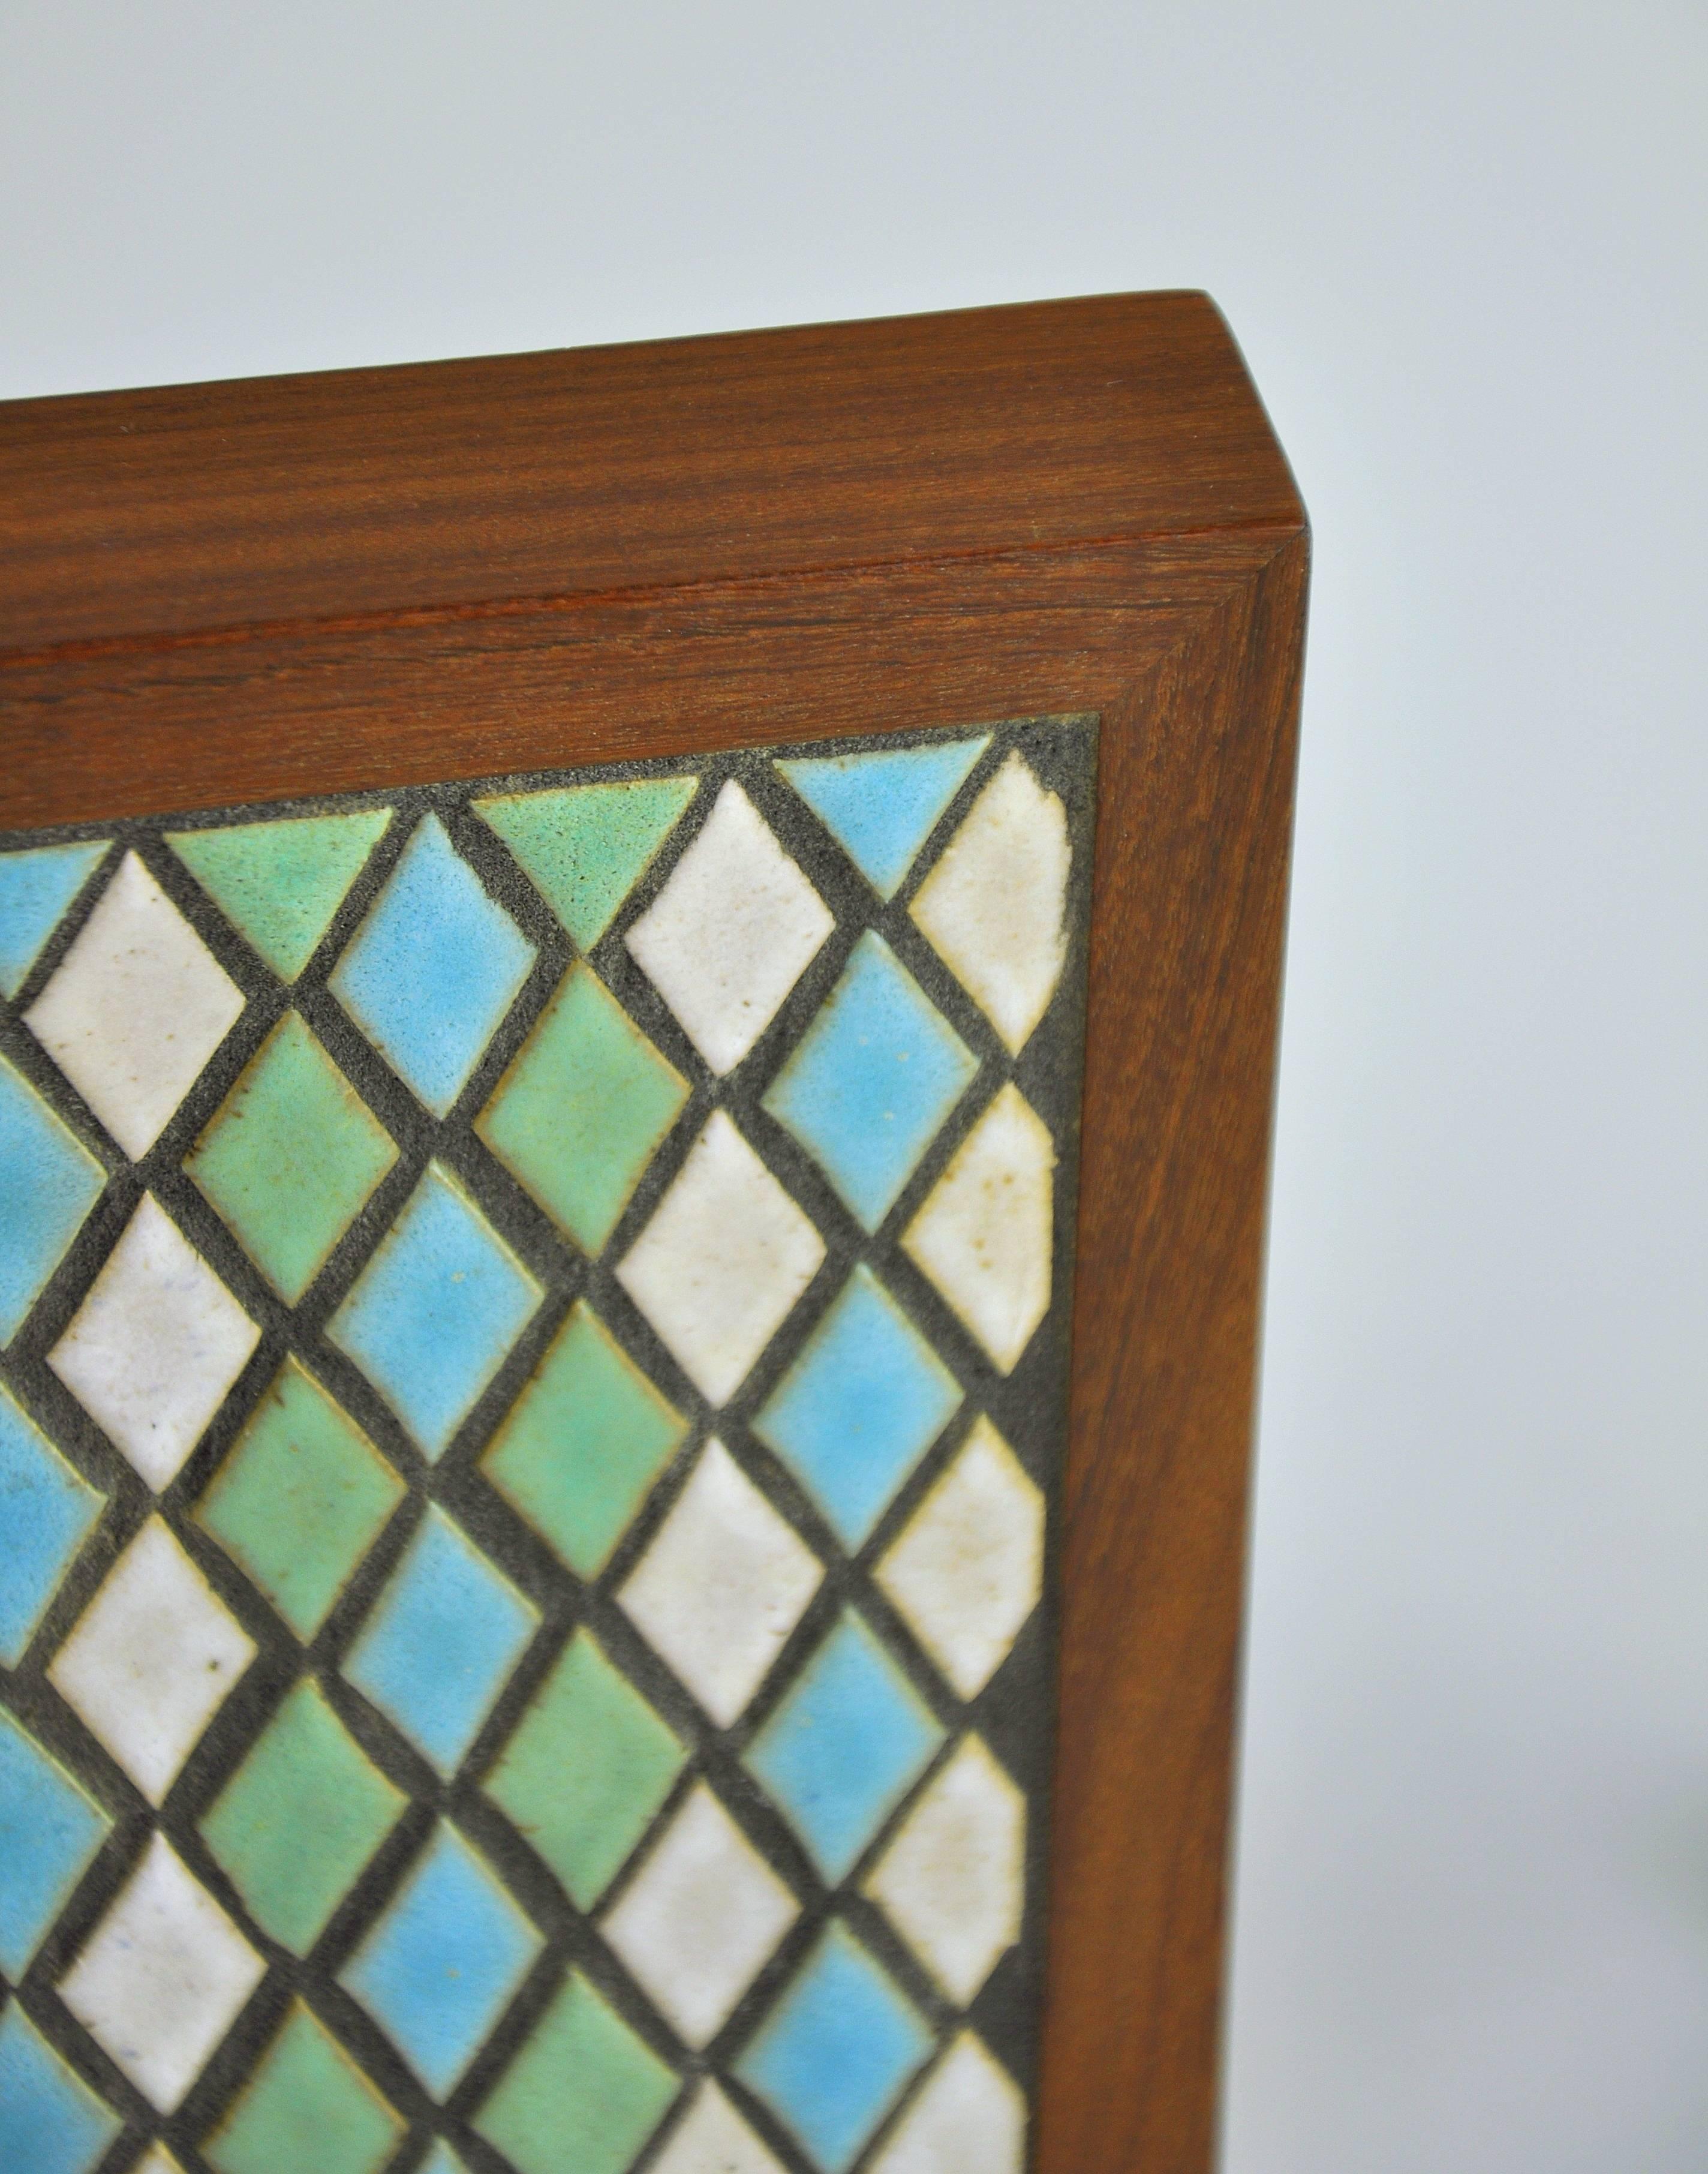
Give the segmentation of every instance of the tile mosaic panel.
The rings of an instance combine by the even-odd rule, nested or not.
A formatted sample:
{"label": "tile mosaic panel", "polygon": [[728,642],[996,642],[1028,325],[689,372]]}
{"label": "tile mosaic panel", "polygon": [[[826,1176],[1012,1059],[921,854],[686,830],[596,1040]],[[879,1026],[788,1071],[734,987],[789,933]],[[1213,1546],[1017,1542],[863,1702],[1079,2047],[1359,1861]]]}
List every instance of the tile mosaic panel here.
{"label": "tile mosaic panel", "polygon": [[1051,1711],[1050,1530],[1062,1444],[1095,730],[1076,718],[696,759],[0,838],[0,2169],[88,2174],[1022,2174],[1036,2052]]}

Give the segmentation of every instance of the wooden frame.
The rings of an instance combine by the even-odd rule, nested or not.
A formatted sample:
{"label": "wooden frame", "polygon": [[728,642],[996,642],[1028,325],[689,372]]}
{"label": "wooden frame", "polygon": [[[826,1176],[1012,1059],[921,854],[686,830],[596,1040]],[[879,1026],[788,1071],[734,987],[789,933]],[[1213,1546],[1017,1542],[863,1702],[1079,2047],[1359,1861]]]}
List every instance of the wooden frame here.
{"label": "wooden frame", "polygon": [[1307,560],[1302,507],[1225,326],[1203,296],[1165,294],[504,360],[14,403],[0,410],[0,828],[778,741],[1092,711],[1102,720],[1062,1608],[1049,1977],[1036,2161],[1040,2174],[1201,2174],[1213,2158],[1224,1879],[1262,1235]]}

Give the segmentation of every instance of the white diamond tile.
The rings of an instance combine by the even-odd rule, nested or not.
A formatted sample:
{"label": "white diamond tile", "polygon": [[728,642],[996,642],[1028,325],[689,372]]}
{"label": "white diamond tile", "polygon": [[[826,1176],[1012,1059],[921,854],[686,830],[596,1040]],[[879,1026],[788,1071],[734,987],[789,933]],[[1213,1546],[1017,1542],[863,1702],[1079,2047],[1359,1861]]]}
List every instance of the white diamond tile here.
{"label": "white diamond tile", "polygon": [[159,2112],[176,2111],[265,1973],[267,1964],[157,1832],[138,1865],[59,1988],[67,2006]]}
{"label": "white diamond tile", "polygon": [[1044,1497],[987,1418],[981,1416],[957,1457],[927,1493],[915,1516],[876,1570],[876,1581],[963,1700],[976,1698],[1005,1658],[1041,1593],[1045,1527]]}
{"label": "white diamond tile", "polygon": [[927,2080],[869,2168],[869,2174],[1022,2174],[1025,2159],[1026,2118],[1024,2097],[1018,2085],[971,2031],[963,2032]]}
{"label": "white diamond tile", "polygon": [[904,1237],[902,1245],[1005,1374],[1012,1371],[1049,1307],[1051,1284],[1054,1148],[1048,1130],[1015,1087],[1005,1084],[961,1144]]}
{"label": "white diamond tile", "polygon": [[180,2164],[163,2145],[156,2145],[132,2171],[132,2174],[183,2174]]}
{"label": "white diamond tile", "polygon": [[983,1009],[1009,1050],[1018,1055],[1047,1009],[1066,960],[1065,912],[1070,852],[1065,809],[1058,795],[1045,791],[1019,753],[1011,753],[978,798],[913,900],[912,917],[948,965]]}
{"label": "white diamond tile", "polygon": [[243,1009],[244,997],[135,853],[129,852],[25,1020],[111,1135],[134,1160],[149,1149]]}
{"label": "white diamond tile", "polygon": [[732,780],[722,786],[705,825],[684,853],[652,905],[629,931],[627,944],[715,1074],[727,1074],[748,1054],[835,926],[833,917],[805,875],[782,847],[739,785]]}
{"label": "white diamond tile", "polygon": [[811,1222],[768,1171],[724,1111],[715,1111],[648,1224],[618,1269],[618,1277],[693,1382],[715,1406],[733,1394],[825,1257],[824,1244]]}
{"label": "white diamond tile", "polygon": [[708,2080],[700,2085],[687,2113],[652,2166],[652,2174],[785,2174],[780,2162],[733,2108],[716,2084]]}
{"label": "white diamond tile", "polygon": [[170,1484],[258,1344],[261,1331],[151,1195],[145,1195],[70,1324],[48,1356],[48,1363],[156,1493]]}
{"label": "white diamond tile", "polygon": [[50,1681],[153,1804],[159,1805],[212,1717],[254,1658],[257,1648],[159,1516],[150,1518],[125,1549],[48,1669]]}
{"label": "white diamond tile", "polygon": [[1024,1795],[976,1735],[965,1739],[928,1786],[864,1883],[865,1891],[877,1901],[945,1990],[964,2008],[970,2006],[998,1960],[1019,1938],[1024,1899],[1026,1813]]}
{"label": "white diamond tile", "polygon": [[791,1525],[774,1509],[717,1441],[709,1441],[684,1490],[618,1597],[629,1617],[720,1726],[728,1728],[740,1717],[823,1581],[824,1568]]}
{"label": "white diamond tile", "polygon": [[605,1938],[687,2045],[701,2048],[715,2036],[799,1913],[793,1894],[770,1868],[707,1785],[696,1785],[603,1925]]}

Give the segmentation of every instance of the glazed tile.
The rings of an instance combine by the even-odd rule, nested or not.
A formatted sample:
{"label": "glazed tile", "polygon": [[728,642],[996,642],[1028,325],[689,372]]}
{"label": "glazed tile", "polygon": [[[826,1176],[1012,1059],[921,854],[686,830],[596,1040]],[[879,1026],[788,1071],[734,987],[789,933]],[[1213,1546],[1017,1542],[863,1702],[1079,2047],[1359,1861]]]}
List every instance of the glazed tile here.
{"label": "glazed tile", "polygon": [[327,1333],[366,1374],[430,1460],[441,1455],[541,1301],[541,1287],[498,1236],[455,1175],[436,1161],[430,1165],[393,1226],[328,1324]]}
{"label": "glazed tile", "polygon": [[860,1263],[754,1422],[754,1431],[787,1463],[851,1553],[864,1541],[896,1491],[960,1405],[961,1390],[868,1268]]}
{"label": "glazed tile", "polygon": [[715,1075],[732,1071],[759,1038],[835,926],[832,917],[808,878],[782,847],[740,786],[732,779],[722,786],[710,816],[646,911],[628,931],[627,944]]}
{"label": "glazed tile", "polygon": [[858,938],[840,981],[764,1098],[764,1106],[813,1155],[850,1209],[869,1231],[879,1225],[976,1071],[976,1062],[878,934],[868,930]]}
{"label": "glazed tile", "polygon": [[1012,751],[979,796],[969,814],[922,885],[910,909],[917,925],[986,1013],[1011,1053],[1019,1054],[1046,1011],[1066,964],[1066,901],[1071,856],[1065,808],[1058,795],[1045,791],[1019,754]]}
{"label": "glazed tile", "polygon": [[218,2130],[201,2144],[202,2154],[216,2174],[381,2174],[405,2133],[406,2124],[305,2004],[298,1998]]}
{"label": "glazed tile", "polygon": [[1018,2085],[973,2032],[964,2031],[933,2071],[871,2164],[871,2174],[1024,2174],[1026,2137],[1025,2101]]}
{"label": "glazed tile", "polygon": [[257,1649],[159,1516],[149,1518],[123,1551],[48,1668],[49,1680],[153,1805],[159,1806],[212,1718],[253,1660]]}
{"label": "glazed tile", "polygon": [[478,1854],[456,1829],[442,1820],[396,1895],[339,1976],[340,1982],[380,2024],[435,2098],[442,2101],[454,2087],[513,1997],[543,1942]]}
{"label": "glazed tile", "polygon": [[196,1520],[226,1551],[304,1643],[314,1636],[406,1491],[403,1482],[358,1426],[295,1358],[288,1358],[197,1506]]}
{"label": "glazed tile", "polygon": [[398,1728],[425,1759],[446,1777],[456,1772],[538,1626],[538,1611],[436,1505],[431,1504],[343,1664],[342,1674]]}
{"label": "glazed tile", "polygon": [[653,2166],[651,2174],[786,2174],[781,2162],[736,2111],[716,2084],[707,2079],[698,2086],[687,2113],[671,2134]]}
{"label": "glazed tile", "polygon": [[14,1982],[22,1979],[35,1952],[111,1828],[111,1820],[89,1795],[3,1708],[0,1708],[0,1971]]}
{"label": "glazed tile", "polygon": [[329,987],[355,1024],[430,1111],[445,1117],[461,1094],[487,1044],[517,996],[534,963],[535,950],[457,851],[436,814],[424,814],[370,911],[331,976]]}
{"label": "glazed tile", "polygon": [[1005,1084],[956,1150],[943,1176],[903,1236],[902,1245],[1005,1375],[1013,1370],[1048,1309],[1051,1297],[1055,1150],[1048,1130],[1015,1087]]}
{"label": "glazed tile", "polygon": [[243,995],[133,851],[127,854],[46,987],[25,1014],[26,1023],[110,1133],[133,1160],[149,1150],[243,1009]]}
{"label": "glazed tile", "polygon": [[[476,2130],[522,2174],[624,2174],[677,2095],[676,2074],[611,2008],[579,1971],[573,1971],[474,2119]],[[565,2139],[573,2139],[572,2156],[566,2156]]]}
{"label": "glazed tile", "polygon": [[877,1568],[875,1580],[963,1699],[976,1697],[1003,1661],[1041,1595],[1046,1507],[1040,1492],[986,1418],[981,1417],[951,1465],[928,1492],[914,1517]]}
{"label": "glazed tile", "polygon": [[154,1834],[139,1863],[58,1988],[65,2004],[152,2105],[162,2113],[176,2111],[264,1976],[267,1966],[217,1902],[190,1873],[162,1835]]}
{"label": "glazed tile", "polygon": [[835,756],[779,760],[777,766],[813,809],[883,899],[890,899],[900,886],[929,835],[990,743],[988,733],[976,738],[901,749],[884,748]]}
{"label": "glazed tile", "polygon": [[392,819],[392,809],[380,807],[343,814],[283,819],[168,834],[165,841],[230,920],[282,981],[294,982],[306,966]]}
{"label": "glazed tile", "polygon": [[601,1924],[606,1939],[687,2046],[698,2049],[714,2038],[800,1912],[798,1903],[704,1782],[696,1783]]}
{"label": "glazed tile", "polygon": [[39,1621],[103,1508],[105,1499],[75,1471],[0,1385],[0,1663],[14,1668],[19,1664]]}
{"label": "glazed tile", "polygon": [[0,853],[0,994],[15,998],[48,940],[106,852],[110,841],[98,840]]}
{"label": "glazed tile", "polygon": [[305,1679],[294,1685],[198,1825],[210,1852],[231,1880],[250,1915],[269,1937],[299,1955],[307,1955],[347,1893],[407,1807],[407,1797],[374,1766],[338,1718],[319,1685]]}
{"label": "glazed tile", "polygon": [[635,1026],[589,967],[578,964],[570,971],[476,1122],[476,1130],[497,1157],[586,1253],[601,1253],[643,1172],[687,1100],[688,1086]]}
{"label": "glazed tile", "polygon": [[184,1166],[278,1292],[289,1303],[300,1300],[397,1157],[396,1145],[296,1012],[286,1012],[224,1102]]}
{"label": "glazed tile", "polygon": [[591,951],[655,857],[695,793],[696,780],[689,776],[619,781],[478,798],[472,805],[501,838],[582,951]]}
{"label": "glazed tile", "polygon": [[608,1888],[667,1798],[686,1759],[685,1749],[675,1733],[613,1663],[590,1631],[577,1631],[545,1679],[483,1787],[536,1851],[581,1910],[591,1908]]}
{"label": "glazed tile", "polygon": [[824,1245],[809,1220],[765,1167],[724,1111],[715,1111],[646,1226],[618,1268],[618,1277],[694,1384],[716,1406],[733,1394],[824,1261]]}
{"label": "glazed tile", "polygon": [[12,1340],[104,1188],[106,1176],[101,1166],[15,1069],[0,1057],[0,1346]]}
{"label": "glazed tile", "polygon": [[577,1301],[536,1372],[483,1456],[480,1467],[500,1494],[584,1580],[596,1576],[686,1431],[686,1423],[622,1349],[585,1301]]}
{"label": "glazed tile", "polygon": [[157,2145],[132,2169],[132,2174],[184,2174],[181,2163],[162,2145]]}
{"label": "glazed tile", "polygon": [[90,2174],[122,2127],[118,2118],[35,2030],[15,1998],[8,2001],[0,1993],[0,2166],[29,2174]]}
{"label": "glazed tile", "polygon": [[729,1728],[738,1718],[770,1669],[823,1580],[823,1567],[793,1528],[766,1500],[717,1440],[709,1441],[670,1512],[617,1597],[624,1612],[720,1727]]}
{"label": "glazed tile", "polygon": [[154,1492],[165,1491],[214,1416],[260,1341],[259,1328],[150,1193],[143,1197],[66,1331],[47,1355],[49,1365]]}
{"label": "glazed tile", "polygon": [[446,2142],[441,2139],[435,2144],[420,2165],[418,2174],[468,2174],[465,2163]]}

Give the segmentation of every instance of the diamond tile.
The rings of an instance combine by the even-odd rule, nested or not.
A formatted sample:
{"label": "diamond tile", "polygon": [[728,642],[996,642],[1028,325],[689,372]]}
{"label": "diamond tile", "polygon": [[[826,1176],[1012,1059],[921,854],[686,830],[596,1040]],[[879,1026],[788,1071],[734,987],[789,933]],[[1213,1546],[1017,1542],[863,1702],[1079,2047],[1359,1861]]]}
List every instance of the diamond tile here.
{"label": "diamond tile", "polygon": [[0,993],[14,998],[53,932],[106,852],[110,841],[99,840],[0,853]]}
{"label": "diamond tile", "polygon": [[0,1058],[0,1346],[12,1340],[103,1189],[106,1176],[100,1165],[11,1065]]}
{"label": "diamond tile", "polygon": [[314,1681],[298,1681],[198,1825],[209,1850],[235,1887],[251,1917],[272,1938],[300,1955],[308,1954],[343,1899],[398,1820],[408,1800],[366,1757]]}
{"label": "diamond tile", "polygon": [[858,1266],[753,1425],[755,1433],[787,1463],[851,1553],[863,1542],[895,1493],[962,1402],[959,1386],[864,1264]]}
{"label": "diamond tile", "polygon": [[1024,2174],[1026,2135],[1026,2106],[1020,2089],[972,2032],[964,2031],[932,2073],[872,2163],[871,2174]]}
{"label": "diamond tile", "polygon": [[791,1821],[827,1882],[836,1883],[849,1871],[941,1744],[944,1732],[861,1618],[849,1609],[814,1654],[746,1753],[745,1762]]}
{"label": "diamond tile", "polygon": [[706,1785],[697,1782],[601,1926],[605,1938],[686,2044],[699,2049],[716,2036],[799,1913],[799,1904]]}
{"label": "diamond tile", "polygon": [[391,1138],[330,1058],[299,1014],[286,1012],[205,1131],[185,1167],[278,1293],[292,1304],[300,1300],[397,1155]]}
{"label": "diamond tile", "polygon": [[716,2083],[705,2079],[698,2086],[689,2110],[652,2165],[652,2174],[786,2174],[781,2162],[738,2113]]}
{"label": "diamond tile", "polygon": [[29,1026],[107,1130],[133,1160],[147,1153],[243,1009],[244,997],[133,851],[127,855],[43,992],[24,1016]]}
{"label": "diamond tile", "polygon": [[434,2146],[420,2166],[419,2174],[468,2174],[466,2164],[448,2144],[441,2139]]}
{"label": "diamond tile", "polygon": [[732,1071],[761,1036],[835,926],[833,917],[805,875],[785,852],[739,785],[731,779],[722,787],[706,823],[683,855],[654,902],[627,933],[628,948],[654,983],[715,1075]]}
{"label": "diamond tile", "polygon": [[696,1387],[716,1406],[734,1393],[821,1265],[825,1250],[814,1228],[750,1148],[724,1111],[715,1111],[651,1219],[617,1271],[619,1279]]}
{"label": "diamond tile", "polygon": [[720,1727],[728,1728],[738,1718],[770,1669],[823,1580],[823,1567],[790,1524],[775,1510],[716,1440],[707,1444],[679,1497],[617,1598],[625,1613]]}
{"label": "diamond tile", "polygon": [[538,1625],[538,1610],[437,1506],[431,1504],[343,1665],[343,1675],[390,1719],[441,1774],[455,1773]]}
{"label": "diamond tile", "polygon": [[576,1302],[538,1370],[481,1458],[481,1469],[512,1506],[582,1578],[596,1577],[686,1431],[686,1422],[636,1367],[583,1301]]}
{"label": "diamond tile", "polygon": [[150,1518],[126,1548],[48,1668],[48,1679],[153,1805],[159,1805],[209,1722],[255,1657],[257,1648],[159,1516]]}
{"label": "diamond tile", "polygon": [[354,1021],[426,1106],[440,1117],[447,1115],[534,965],[535,949],[456,850],[437,816],[424,815],[328,983]]}
{"label": "diamond tile", "polygon": [[864,1891],[878,1902],[943,1987],[962,2009],[970,2007],[999,1959],[1020,1937],[1024,1900],[1026,1820],[1024,1798],[978,1736],[967,1737],[932,1778],[864,1882]]}
{"label": "diamond tile", "polygon": [[0,1663],[18,1667],[42,1615],[104,1506],[105,1499],[68,1463],[5,1390],[0,1386]]}
{"label": "diamond tile", "polygon": [[452,1826],[441,1820],[426,1849],[339,1979],[383,2028],[435,2098],[449,2095],[505,2010],[544,1943],[476,1852]]}
{"label": "diamond tile", "polygon": [[915,1516],[877,1567],[876,1581],[963,1700],[976,1697],[1003,1661],[1041,1595],[1046,1511],[1042,1495],[987,1419],[981,1416],[954,1462],[927,1493]]}
{"label": "diamond tile", "polygon": [[48,1355],[48,1364],[152,1489],[159,1493],[170,1484],[219,1409],[260,1340],[260,1329],[185,1238],[152,1193],[144,1196],[64,1333]]}
{"label": "diamond tile", "polygon": [[165,841],[281,980],[294,982],[307,965],[379,839],[389,825],[392,810],[381,807],[341,814],[285,819],[167,834]]}
{"label": "diamond tile", "polygon": [[59,1987],[66,2005],[158,2112],[171,2112],[179,2106],[265,1974],[267,1966],[161,1836],[155,1832],[131,1876]]}
{"label": "diamond tile", "polygon": [[738,2064],[737,2074],[776,2113],[825,2174],[844,2174],[932,2047],[926,2022],[892,1980],[840,1923],[835,1921]]}
{"label": "diamond tile", "polygon": [[966,1137],[902,1238],[904,1247],[1005,1374],[1012,1371],[1049,1308],[1051,1285],[1054,1147],[1047,1128],[1014,1087],[1005,1084]]}
{"label": "diamond tile", "polygon": [[202,2155],[217,2174],[377,2174],[389,2165],[407,2126],[311,2010],[299,1999],[218,2130],[201,2145]]}
{"label": "diamond tile", "polygon": [[197,1522],[220,1544],[304,1642],[312,1639],[406,1491],[403,1481],[351,1419],[296,1360],[289,1357],[196,1507]]}
{"label": "diamond tile", "polygon": [[163,2145],[157,2145],[132,2169],[132,2174],[184,2174],[181,2164]]}
{"label": "diamond tile", "polygon": [[1045,791],[1019,754],[1012,752],[977,798],[970,814],[921,886],[911,909],[914,920],[986,1014],[1011,1053],[1019,1054],[1049,1006],[1066,961],[1065,914],[1070,851],[1065,809],[1058,795]]}
{"label": "diamond tile", "polygon": [[583,951],[591,950],[656,855],[695,792],[696,780],[690,776],[616,781],[478,799],[472,804],[500,836]]}
{"label": "diamond tile", "polygon": [[840,981],[764,1098],[764,1105],[820,1162],[840,1197],[868,1230],[877,1229],[976,1070],[976,1062],[880,937],[869,930],[857,940]]}
{"label": "diamond tile", "polygon": [[14,1998],[0,2014],[0,2166],[27,2174],[89,2174],[122,2128],[121,2121],[91,2090],[34,2028]]}
{"label": "diamond tile", "polygon": [[498,1236],[451,1171],[436,1161],[430,1165],[396,1223],[327,1326],[327,1337],[361,1367],[431,1460],[441,1455],[541,1301],[542,1289]]}
{"label": "diamond tile", "polygon": [[666,1799],[686,1759],[686,1749],[674,1732],[613,1664],[589,1631],[576,1633],[552,1669],[483,1786],[549,1868],[579,1908],[589,1910],[604,1892]]}
{"label": "diamond tile", "polygon": [[990,743],[988,733],[977,738],[901,749],[884,748],[829,757],[780,760],[777,765],[883,898],[888,900],[898,890],[929,834]]}
{"label": "diamond tile", "polygon": [[33,1956],[111,1827],[111,1821],[88,1793],[3,1709],[0,1709],[0,1971],[14,1982],[22,1978]]}
{"label": "diamond tile", "polygon": [[588,966],[573,966],[475,1123],[490,1149],[585,1252],[596,1256],[603,1250],[643,1172],[689,1096],[687,1084],[640,1032]]}
{"label": "diamond tile", "polygon": [[475,2118],[474,2128],[522,2174],[624,2174],[677,2094],[676,2075],[608,2004],[579,1971],[573,1971]]}

